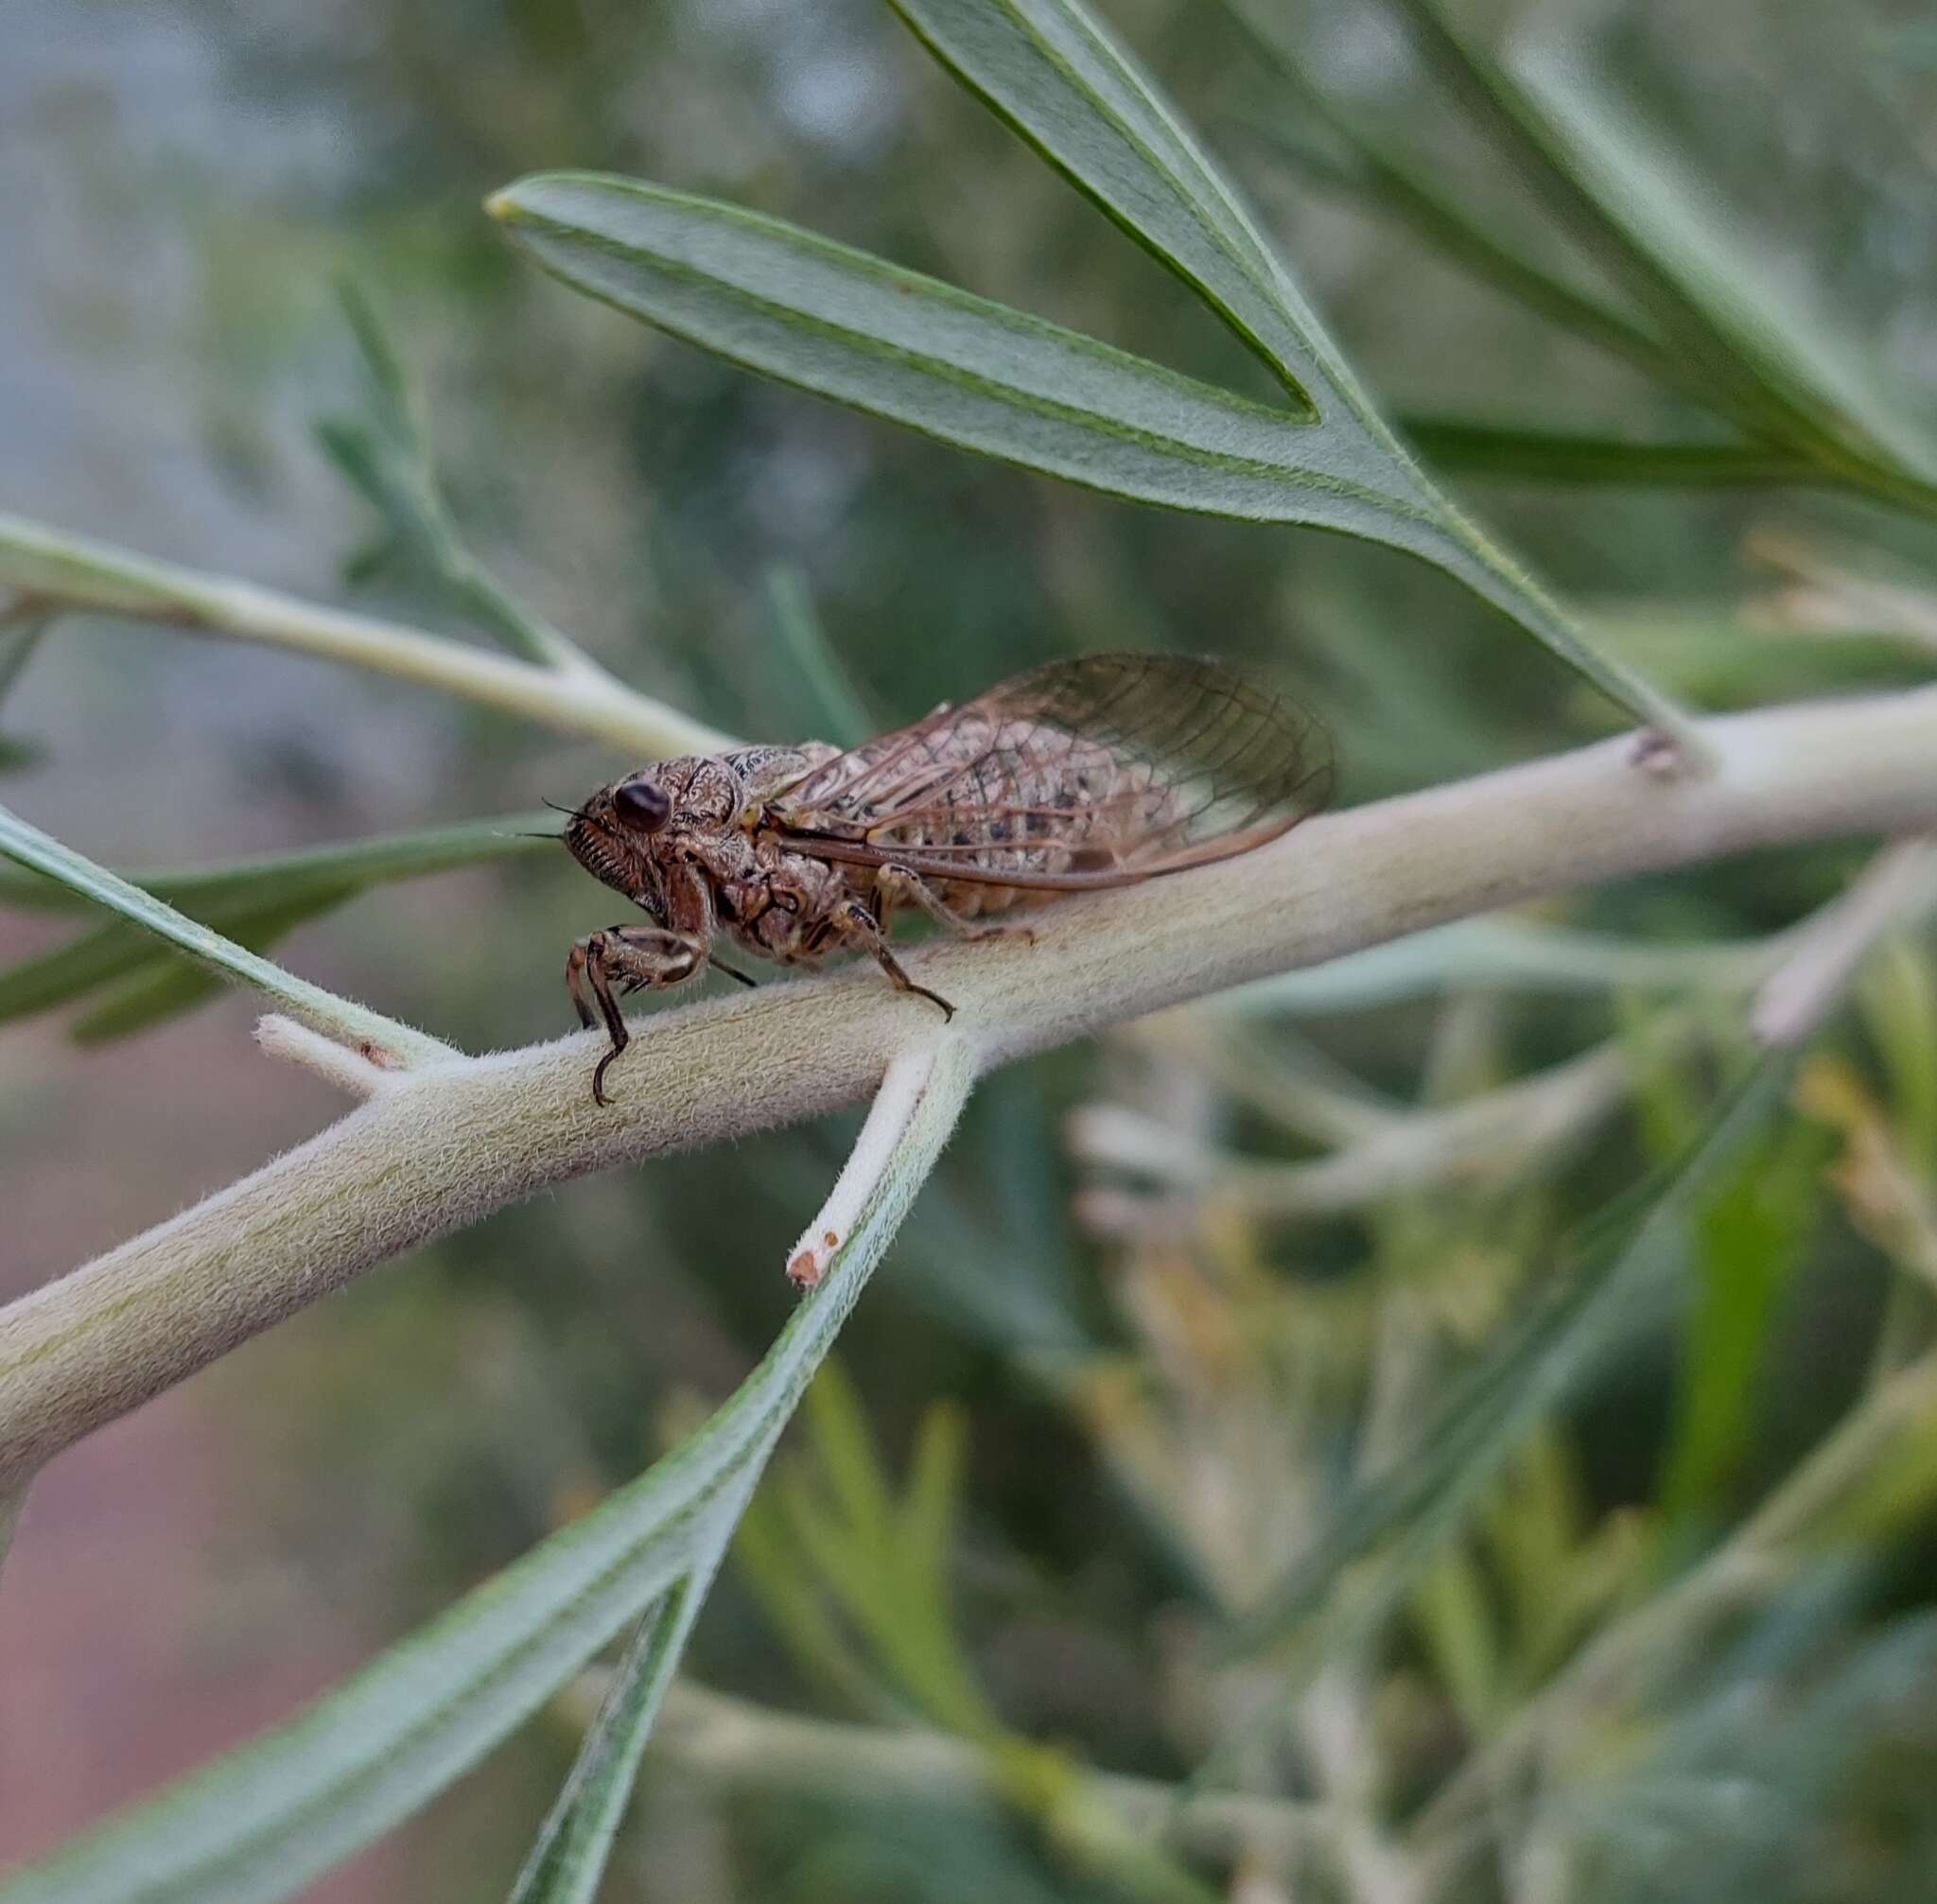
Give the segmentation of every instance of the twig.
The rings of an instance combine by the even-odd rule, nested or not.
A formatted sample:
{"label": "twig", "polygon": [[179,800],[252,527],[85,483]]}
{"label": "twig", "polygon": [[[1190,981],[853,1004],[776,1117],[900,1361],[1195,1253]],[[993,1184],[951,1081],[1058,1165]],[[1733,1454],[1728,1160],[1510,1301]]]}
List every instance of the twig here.
{"label": "twig", "polygon": [[[904,1800],[995,1808],[1008,1796],[1003,1774],[985,1747],[923,1728],[888,1728],[829,1721],[786,1714],[681,1681],[670,1693],[649,1752],[700,1777],[734,1790],[878,1802],[884,1794]],[[1236,1792],[1195,1791],[1147,1779],[1103,1773],[1090,1775],[1096,1793],[1129,1828],[1189,1855],[1222,1860],[1249,1851],[1287,1862],[1330,1827],[1324,1807]]]}
{"label": "twig", "polygon": [[1937,906],[1937,837],[1899,840],[1883,848],[1838,900],[1813,917],[1792,941],[1790,954],[1761,987],[1751,1013],[1751,1029],[1766,1047],[1798,1046],[1813,1033],[1846,987],[1857,967],[1878,939],[1896,927],[1911,927]]}
{"label": "twig", "polygon": [[297,976],[82,856],[0,805],[0,855],[55,879],[197,961],[224,980],[249,984],[313,1028],[341,1039],[373,1064],[397,1070],[437,1064],[459,1056],[450,1046],[410,1026]]}
{"label": "twig", "polygon": [[[811,1289],[819,1284],[833,1254],[860,1225],[888,1173],[897,1167],[907,1127],[926,1089],[932,1068],[925,1055],[934,1039],[920,1039],[921,1063],[907,1062],[905,1051],[891,1058],[866,1120],[829,1197],[787,1257],[787,1276],[800,1288]],[[954,1042],[953,1034],[943,1033],[943,1042]]]}
{"label": "twig", "polygon": [[447,691],[571,732],[593,736],[644,758],[715,752],[733,743],[729,737],[627,687],[583,656],[553,666],[536,665],[373,617],[316,604],[265,587],[156,560],[0,514],[0,578],[36,594],[44,607],[94,611],[279,646],[356,665]]}
{"label": "twig", "polygon": [[1465,919],[1307,969],[1293,970],[1223,994],[1209,1008],[1217,1015],[1237,1018],[1337,1012],[1383,1004],[1444,990],[1521,988],[1567,994],[1598,992],[1614,987],[1675,990],[1696,988],[1739,991],[1753,987],[1780,960],[1789,935],[1734,941],[1652,942],[1536,923],[1504,916]]}
{"label": "twig", "polygon": [[1875,631],[1901,637],[1928,652],[1937,652],[1937,592],[1862,570],[1854,556],[1841,562],[1819,546],[1771,528],[1753,531],[1743,544],[1743,554],[1787,577],[1790,585],[1754,605],[1761,617],[1781,625],[1834,633]]}
{"label": "twig", "polygon": [[[881,1081],[887,1052],[933,1032],[934,1006],[886,988],[874,969],[854,969],[656,1015],[610,1074],[611,1109],[593,1104],[588,1082],[602,1033],[415,1072],[256,1174],[0,1313],[0,1486],[361,1270],[551,1183],[612,1164],[785,1124],[855,1101]],[[1072,900],[1043,916],[1033,947],[1001,939],[938,945],[916,954],[919,977],[956,1004],[955,1026],[984,1070],[1215,989],[1543,893],[1780,842],[1937,828],[1937,690],[1743,714],[1707,724],[1719,771],[1667,779],[1634,769],[1628,739],[1317,820],[1259,852],[1141,888]]]}
{"label": "twig", "polygon": [[1176,1133],[1119,1105],[1084,1106],[1069,1122],[1070,1147],[1084,1162],[1125,1169],[1179,1188],[1220,1208],[1265,1220],[1317,1217],[1343,1214],[1398,1193],[1460,1181],[1504,1179],[1576,1142],[1619,1104],[1628,1081],[1629,1055],[1611,1043],[1544,1072],[1460,1103],[1387,1119],[1384,1127],[1323,1158],[1287,1163],[1263,1162],[1179,1144]]}

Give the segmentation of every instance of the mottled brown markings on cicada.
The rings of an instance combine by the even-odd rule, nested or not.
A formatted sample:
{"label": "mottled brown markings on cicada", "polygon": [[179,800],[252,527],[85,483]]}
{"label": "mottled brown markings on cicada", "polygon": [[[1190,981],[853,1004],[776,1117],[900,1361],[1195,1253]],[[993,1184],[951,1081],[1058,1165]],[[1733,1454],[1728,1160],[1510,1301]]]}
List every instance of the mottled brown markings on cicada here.
{"label": "mottled brown markings on cicada", "polygon": [[915,908],[952,932],[986,933],[985,917],[1074,892],[1126,885],[1250,849],[1284,832],[1330,796],[1331,748],[1323,728],[1300,708],[1232,668],[1181,656],[1106,655],[1051,663],[844,753],[816,742],[665,761],[603,788],[573,814],[566,841],[584,865],[646,910],[654,926],[611,929],[576,948],[567,979],[585,1022],[604,1022],[613,1043],[595,1077],[595,1094],[627,1036],[612,989],[681,984],[711,961],[717,935],[780,964],[810,964],[841,948],[869,952],[895,985],[951,1012],[950,1003],[912,980],[886,943],[896,912]]}

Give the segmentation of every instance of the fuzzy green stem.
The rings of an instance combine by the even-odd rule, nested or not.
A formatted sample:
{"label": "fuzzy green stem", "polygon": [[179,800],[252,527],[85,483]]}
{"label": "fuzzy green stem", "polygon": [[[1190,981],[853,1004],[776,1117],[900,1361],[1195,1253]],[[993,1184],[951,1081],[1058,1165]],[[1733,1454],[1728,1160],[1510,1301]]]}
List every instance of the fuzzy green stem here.
{"label": "fuzzy green stem", "polygon": [[[0,1486],[368,1267],[555,1182],[605,1166],[776,1127],[856,1101],[880,1083],[885,1054],[933,1031],[934,1006],[887,988],[870,967],[656,1014],[608,1075],[612,1108],[594,1105],[589,1082],[602,1033],[404,1074],[320,1136],[159,1228],[0,1312]],[[1314,821],[1265,849],[1159,882],[1068,900],[1042,915],[1033,946],[1007,939],[939,944],[913,955],[918,978],[955,1004],[954,1025],[983,1070],[1224,987],[1538,895],[1779,843],[1937,828],[1937,688],[1895,695],[1766,710],[1703,724],[1719,765],[1707,776],[1662,777],[1635,767],[1632,737]]]}

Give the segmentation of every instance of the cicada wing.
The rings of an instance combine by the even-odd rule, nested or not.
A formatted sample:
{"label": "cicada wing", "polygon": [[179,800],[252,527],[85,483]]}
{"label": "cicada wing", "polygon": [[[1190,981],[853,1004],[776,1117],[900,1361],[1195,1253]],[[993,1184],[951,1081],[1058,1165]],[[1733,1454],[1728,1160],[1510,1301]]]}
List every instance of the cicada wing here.
{"label": "cicada wing", "polygon": [[1122,884],[1239,852],[1277,836],[1325,803],[1332,784],[1332,748],[1322,726],[1294,702],[1238,668],[1191,657],[1115,653],[1051,662],[823,763],[772,798],[766,816],[795,849],[833,861],[903,867],[928,877],[1047,891]]}

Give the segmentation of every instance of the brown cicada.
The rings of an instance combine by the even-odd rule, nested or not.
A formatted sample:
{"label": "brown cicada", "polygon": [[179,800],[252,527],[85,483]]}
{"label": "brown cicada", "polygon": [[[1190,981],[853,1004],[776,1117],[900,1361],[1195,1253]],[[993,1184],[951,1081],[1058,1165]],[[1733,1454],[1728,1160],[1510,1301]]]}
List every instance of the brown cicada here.
{"label": "brown cicada", "polygon": [[843,949],[871,953],[893,983],[952,1014],[949,1002],[909,978],[887,942],[892,918],[911,908],[953,930],[977,933],[987,917],[1074,893],[1124,885],[1241,853],[1279,836],[1325,802],[1332,780],[1330,749],[1323,729],[1291,702],[1227,665],[1187,657],[1115,653],[1052,662],[845,753],[819,742],[664,760],[603,787],[572,814],[563,838],[583,866],[642,908],[652,922],[611,926],[573,947],[566,980],[584,1023],[604,1022],[612,1042],[593,1074],[593,1096],[603,1105],[603,1074],[629,1040],[617,992],[679,985],[711,964],[750,984],[712,951],[721,931],[750,953],[782,964],[811,964]]}

